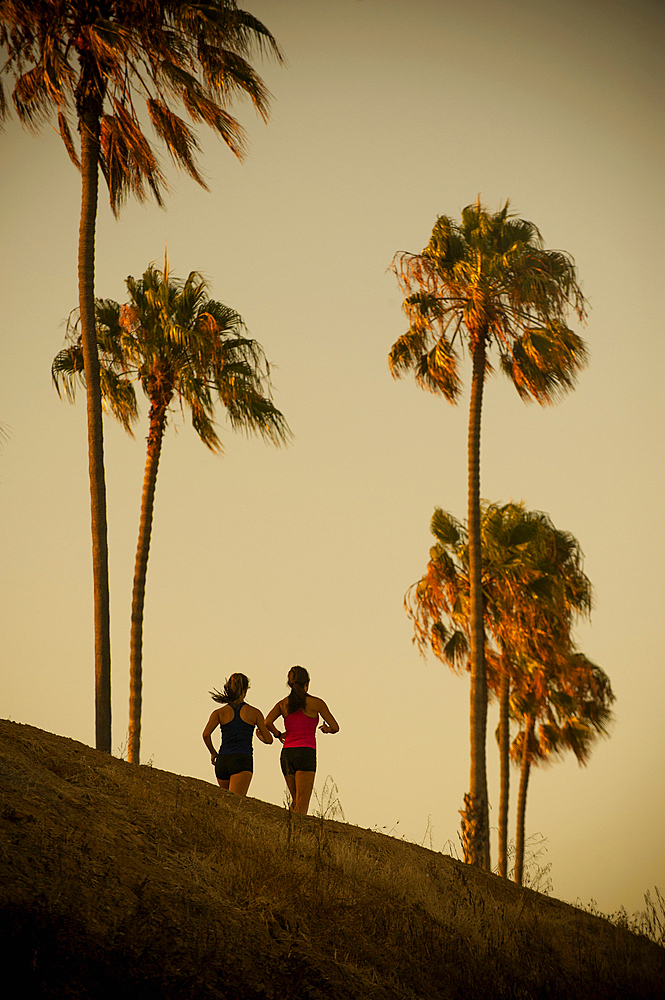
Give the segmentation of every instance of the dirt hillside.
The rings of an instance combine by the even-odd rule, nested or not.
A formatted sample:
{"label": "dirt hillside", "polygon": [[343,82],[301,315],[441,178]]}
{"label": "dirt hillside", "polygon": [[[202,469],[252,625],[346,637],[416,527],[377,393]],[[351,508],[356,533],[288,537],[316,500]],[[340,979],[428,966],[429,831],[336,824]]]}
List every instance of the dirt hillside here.
{"label": "dirt hillside", "polygon": [[371,831],[315,817],[300,819],[281,808],[221,791],[208,783],[143,766],[134,767],[79,743],[24,725],[0,720],[0,937],[4,978],[16,993],[30,997],[186,1000],[417,1000],[565,998],[569,1000],[661,1000],[665,995],[665,949],[594,916],[472,868],[446,856]]}

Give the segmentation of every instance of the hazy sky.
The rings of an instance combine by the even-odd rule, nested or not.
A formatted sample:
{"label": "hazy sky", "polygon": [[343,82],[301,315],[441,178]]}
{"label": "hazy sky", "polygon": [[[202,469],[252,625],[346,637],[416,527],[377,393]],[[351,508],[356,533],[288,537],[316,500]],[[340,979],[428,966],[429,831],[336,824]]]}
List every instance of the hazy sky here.
{"label": "hazy sky", "polygon": [[[313,693],[325,698],[342,726],[338,736],[320,737],[318,788],[332,774],[348,821],[448,851],[458,847],[459,809],[468,786],[468,680],[417,654],[402,603],[405,590],[426,570],[434,506],[466,517],[466,396],[456,408],[388,375],[387,352],[406,326],[397,284],[388,267],[396,250],[422,250],[438,214],[456,215],[479,195],[492,210],[509,198],[517,213],[537,223],[548,246],[573,253],[591,309],[585,335],[592,359],[575,392],[553,409],[524,405],[505,378],[488,381],[484,413],[481,494],[491,501],[521,500],[579,538],[597,599],[591,623],[578,629],[579,647],[609,673],[617,698],[612,739],[598,743],[586,770],[567,759],[531,775],[526,833],[544,836],[555,894],[570,901],[595,899],[604,911],[642,908],[644,891],[665,884],[663,597],[663,330],[663,128],[665,9],[660,0],[299,0],[246,0],[284,48],[287,66],[259,65],[274,98],[270,124],[239,108],[252,140],[242,165],[219,142],[200,132],[209,194],[173,171],[167,209],[129,204],[116,222],[102,193],[97,236],[97,294],[124,302],[126,275],[139,275],[168,248],[173,273],[205,272],[214,296],[239,311],[273,363],[274,397],[296,436],[287,450],[235,435],[222,423],[225,456],[213,457],[177,412],[167,433],[159,475],[145,610],[143,759],[165,769],[214,781],[200,733],[213,706],[207,691],[237,669],[252,677],[249,700],[267,712],[285,692],[285,674],[294,662],[310,669]],[[75,306],[79,179],[54,131],[29,136],[13,120],[0,138],[2,265],[0,420],[10,435],[0,450],[1,525],[2,715],[86,742],[94,742],[90,539],[84,405],[60,402],[50,383],[50,362],[63,344],[66,317]],[[114,752],[120,753],[127,734],[129,609],[147,425],[145,406],[135,442],[109,419],[105,423],[112,595]],[[257,746],[252,794],[277,804],[284,798],[277,747]],[[493,823],[498,820],[496,707],[492,707],[487,738]],[[513,773],[511,837],[517,786]]]}

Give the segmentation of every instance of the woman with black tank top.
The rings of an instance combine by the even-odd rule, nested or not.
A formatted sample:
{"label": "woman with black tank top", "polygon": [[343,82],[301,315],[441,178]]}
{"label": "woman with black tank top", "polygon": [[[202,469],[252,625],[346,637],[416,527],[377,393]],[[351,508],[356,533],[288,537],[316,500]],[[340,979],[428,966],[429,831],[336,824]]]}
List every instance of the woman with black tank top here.
{"label": "woman with black tank top", "polygon": [[[262,713],[256,708],[246,704],[245,699],[250,682],[247,676],[242,673],[235,673],[227,679],[222,693],[215,690],[210,692],[213,699],[225,706],[213,712],[202,734],[206,746],[210,752],[218,783],[221,787],[242,796],[246,796],[253,774],[253,754],[252,739],[256,726],[258,738],[267,744],[272,744],[273,738],[265,723]],[[219,753],[215,751],[211,738],[213,732],[219,725],[222,739]]]}
{"label": "woman with black tank top", "polygon": [[[320,715],[324,720],[319,730],[325,734],[339,732],[339,726],[323,700],[309,695],[309,674],[302,666],[293,666],[289,672],[287,682],[291,690],[289,696],[276,704],[266,718],[266,728],[283,743],[280,760],[283,774],[292,797],[291,810],[306,816],[313,788],[316,769],[316,730]],[[276,729],[274,723],[281,714],[284,720],[285,733]]]}

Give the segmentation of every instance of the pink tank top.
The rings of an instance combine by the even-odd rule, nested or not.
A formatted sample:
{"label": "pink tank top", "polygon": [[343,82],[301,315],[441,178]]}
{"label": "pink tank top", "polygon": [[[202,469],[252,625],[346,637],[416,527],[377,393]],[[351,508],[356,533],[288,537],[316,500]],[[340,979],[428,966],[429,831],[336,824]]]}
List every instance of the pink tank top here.
{"label": "pink tank top", "polygon": [[305,715],[301,709],[286,716],[284,721],[286,736],[283,745],[285,747],[301,747],[316,748],[316,730],[319,716],[312,718]]}

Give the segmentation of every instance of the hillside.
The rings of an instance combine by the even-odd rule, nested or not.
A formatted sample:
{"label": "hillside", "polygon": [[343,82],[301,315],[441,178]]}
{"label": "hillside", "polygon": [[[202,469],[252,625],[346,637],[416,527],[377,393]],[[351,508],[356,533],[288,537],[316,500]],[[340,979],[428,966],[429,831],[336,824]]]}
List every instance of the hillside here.
{"label": "hillside", "polygon": [[0,720],[0,934],[4,979],[27,997],[187,1000],[356,1000],[455,1000],[459,998],[550,998],[616,1000],[664,997],[665,950],[604,920],[472,868],[446,856],[371,831],[315,817],[300,819],[282,808],[223,792],[208,783],[142,766],[137,768],[76,742],[24,725]]}

